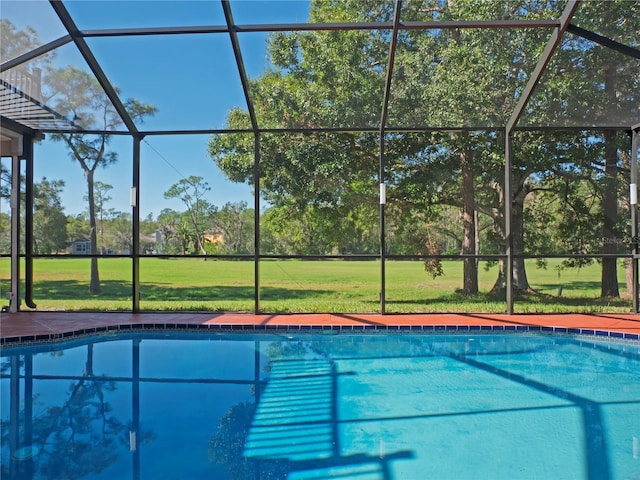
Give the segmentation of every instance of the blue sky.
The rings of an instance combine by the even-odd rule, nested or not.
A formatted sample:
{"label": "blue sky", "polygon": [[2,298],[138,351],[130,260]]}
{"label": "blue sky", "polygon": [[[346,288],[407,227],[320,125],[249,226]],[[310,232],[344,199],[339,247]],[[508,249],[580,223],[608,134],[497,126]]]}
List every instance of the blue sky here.
{"label": "blue sky", "polygon": [[[132,97],[157,106],[158,113],[138,127],[142,130],[170,130],[223,128],[228,111],[234,107],[246,108],[245,102],[228,34],[207,35],[91,38],[86,40],[111,82],[119,88],[123,99]],[[184,207],[178,200],[164,200],[164,192],[182,176],[198,175],[205,178],[211,188],[208,199],[219,207],[227,202],[245,201],[252,205],[251,187],[228,182],[207,155],[208,136],[184,136],[147,136],[141,145],[141,215],[145,216],[152,212],[155,217],[164,207],[182,211]],[[221,5],[218,0],[196,1],[112,1],[75,0],[64,3],[81,30],[115,28],[223,25],[225,21]],[[79,213],[86,209],[86,183],[79,165],[72,161],[63,145],[47,139],[35,147],[35,179],[64,179],[66,183],[62,198],[67,213]],[[40,0],[3,0],[0,7],[0,15],[10,20],[18,28],[32,27],[37,31],[42,44],[55,39],[66,33],[48,2]],[[231,5],[234,19],[238,24],[287,23],[308,20],[309,1],[254,1],[232,0]],[[96,179],[113,186],[107,208],[128,212],[132,165],[132,140],[127,136],[114,138],[111,148],[118,153],[119,163],[97,172]],[[258,76],[269,67],[265,46],[266,34],[239,34],[243,57],[249,76]],[[55,66],[75,65],[87,70],[86,64],[72,43],[56,50]]]}

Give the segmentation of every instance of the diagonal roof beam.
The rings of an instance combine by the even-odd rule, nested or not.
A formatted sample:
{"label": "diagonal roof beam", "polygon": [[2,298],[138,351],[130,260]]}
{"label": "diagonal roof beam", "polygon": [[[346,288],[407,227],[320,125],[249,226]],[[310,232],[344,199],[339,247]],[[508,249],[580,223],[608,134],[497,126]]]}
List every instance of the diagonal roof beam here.
{"label": "diagonal roof beam", "polygon": [[402,0],[396,0],[392,36],[388,60],[382,109],[380,124],[380,134],[382,139],[384,135],[388,113],[388,106],[390,94],[392,79],[395,56],[397,45],[397,40],[400,23],[400,17],[402,2]]}
{"label": "diagonal roof beam", "polygon": [[61,0],[49,0],[51,5],[87,63],[89,67],[111,102],[127,128],[131,134],[137,134],[138,131],[131,117],[125,108],[117,93],[105,74],[80,32],[68,11]]}
{"label": "diagonal roof beam", "polygon": [[252,125],[253,131],[257,134],[259,129],[254,107],[250,96],[249,87],[249,83],[239,44],[236,27],[231,10],[229,0],[221,0],[234,54],[240,77],[243,90]]}
{"label": "diagonal roof beam", "polygon": [[27,52],[12,59],[6,61],[0,64],[0,73],[20,65],[26,62],[36,58],[49,52],[72,41],[71,35],[66,35],[55,40]]}
{"label": "diagonal roof beam", "polygon": [[571,33],[609,48],[617,51],[633,58],[640,59],[640,50],[636,48],[626,45],[596,33],[582,28],[572,24],[568,24],[567,31]]}
{"label": "diagonal roof beam", "polygon": [[553,32],[531,75],[527,84],[524,89],[512,114],[506,125],[506,131],[508,135],[511,132],[518,121],[532,95],[555,51],[559,45],[579,4],[580,0],[569,0],[560,18],[560,24]]}

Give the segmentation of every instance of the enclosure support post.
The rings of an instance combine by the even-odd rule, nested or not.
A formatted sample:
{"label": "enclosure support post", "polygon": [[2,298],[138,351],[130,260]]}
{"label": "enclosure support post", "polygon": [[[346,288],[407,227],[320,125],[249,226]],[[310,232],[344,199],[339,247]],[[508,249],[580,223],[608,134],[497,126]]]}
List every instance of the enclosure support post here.
{"label": "enclosure support post", "polygon": [[380,129],[379,133],[380,139],[379,152],[380,150],[379,163],[379,181],[380,191],[379,195],[380,213],[380,257],[381,265],[380,314],[386,314],[386,265],[385,214],[386,195],[384,145],[385,147],[385,132],[388,114],[388,107],[393,74],[394,62],[398,39],[398,34],[401,16],[402,0],[396,0],[394,14],[393,29],[386,73],[385,86],[380,123]]}
{"label": "enclosure support post", "polygon": [[254,107],[250,93],[249,80],[244,64],[240,47],[236,26],[231,9],[229,0],[221,0],[222,8],[224,13],[228,31],[236,62],[251,123],[254,134],[254,207],[254,313],[258,314],[260,310],[259,292],[260,288],[259,280],[260,240],[260,201],[259,203],[260,191],[259,185],[260,183],[259,169],[260,157],[260,144],[259,129]]}
{"label": "enclosure support post", "polygon": [[505,167],[504,190],[504,222],[506,255],[505,270],[506,314],[514,314],[513,281],[513,265],[514,267],[513,254],[512,221],[512,165],[513,161],[512,156],[512,133],[508,129],[505,133]]}
{"label": "enclosure support post", "polygon": [[33,301],[33,248],[34,242],[33,219],[34,183],[33,144],[33,138],[25,136],[23,136],[23,152],[22,157],[25,161],[25,243],[24,247],[25,255],[25,304],[30,308],[36,308],[36,304]]}
{"label": "enclosure support post", "polygon": [[508,314],[513,314],[514,307],[513,288],[513,262],[512,215],[512,183],[511,179],[512,167],[512,132],[518,121],[543,74],[554,52],[560,44],[564,34],[581,0],[568,0],[560,18],[560,23],[551,35],[544,50],[540,56],[536,65],[530,76],[508,121],[505,128],[505,183],[504,187],[506,258],[505,273],[506,301],[506,310]]}
{"label": "enclosure support post", "polygon": [[260,252],[260,172],[259,168],[260,160],[260,136],[256,131],[254,143],[254,187],[254,313],[257,315],[260,311],[260,284],[259,280]]}
{"label": "enclosure support post", "polygon": [[640,125],[635,125],[631,132],[631,170],[630,193],[631,229],[633,259],[632,257],[632,297],[632,313],[639,313],[639,282],[638,259],[640,251],[638,241],[638,151],[640,148],[639,135],[640,137]]}
{"label": "enclosure support post", "polygon": [[9,294],[9,310],[14,313],[19,311],[21,299],[20,290],[20,159],[16,153],[12,157],[11,180],[11,194],[10,199],[11,221],[11,290]]}
{"label": "enclosure support post", "polygon": [[132,310],[134,314],[140,312],[140,283],[139,278],[140,232],[139,223],[140,211],[139,207],[140,193],[140,143],[142,138],[139,136],[133,136],[133,163],[132,184],[130,201],[132,209],[132,249],[131,253],[132,263]]}
{"label": "enclosure support post", "polygon": [[381,264],[380,303],[380,314],[386,314],[386,267],[385,263],[386,257],[385,224],[385,206],[386,200],[384,170],[385,172],[384,149],[384,133],[381,131],[380,138],[380,146],[379,171],[380,193],[379,219],[380,233],[380,260]]}

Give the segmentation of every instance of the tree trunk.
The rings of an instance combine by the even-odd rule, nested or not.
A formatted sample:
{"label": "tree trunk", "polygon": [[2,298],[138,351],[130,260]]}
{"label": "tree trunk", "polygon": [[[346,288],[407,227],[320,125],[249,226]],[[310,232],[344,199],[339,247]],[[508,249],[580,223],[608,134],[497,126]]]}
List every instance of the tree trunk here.
{"label": "tree trunk", "polygon": [[[516,193],[513,201],[511,225],[511,229],[513,241],[513,254],[524,253],[524,201],[527,195],[527,192],[522,180],[518,181],[516,178],[513,185],[513,189]],[[513,269],[513,287],[517,290],[524,290],[531,289],[528,281],[524,259],[520,258],[514,258]],[[501,191],[499,206],[493,219],[496,230],[500,235],[506,248],[505,219],[501,212],[504,210],[504,192]],[[492,289],[495,292],[506,288],[506,261],[500,258],[498,277]]]}
{"label": "tree trunk", "polygon": [[628,295],[633,299],[633,260],[628,258],[624,260],[625,270],[626,290]]}
{"label": "tree trunk", "polygon": [[[602,254],[613,254],[617,253],[617,244],[615,227],[618,219],[617,208],[617,149],[615,143],[616,137],[615,132],[608,131],[604,133],[605,143],[605,170],[603,200],[603,214],[604,214],[602,235],[605,240],[602,247]],[[601,297],[619,297],[619,289],[617,277],[617,258],[602,258],[602,265],[601,288]]]}
{"label": "tree trunk", "polygon": [[[617,208],[617,160],[616,133],[612,131],[605,131],[604,135],[605,145],[605,168],[603,200],[603,214],[604,214],[602,235],[605,240],[602,249],[602,254],[612,254],[617,253],[617,245],[615,227],[618,219]],[[619,290],[617,278],[617,258],[602,258],[601,297],[619,297]],[[614,68],[607,66],[604,70],[604,85],[605,95],[612,106],[616,104],[616,73]]]}
{"label": "tree trunk", "polygon": [[[514,199],[512,211],[512,222],[513,254],[519,254],[524,253],[524,201],[527,193],[524,187],[519,189]],[[517,290],[528,290],[530,287],[527,276],[525,266],[525,262],[523,258],[514,258],[513,263],[513,287]]]}
{"label": "tree trunk", "polygon": [[100,214],[100,221],[99,219],[100,227],[100,253],[104,255],[105,254],[104,239],[104,227],[102,209],[101,207]]}
{"label": "tree trunk", "polygon": [[[466,146],[460,154],[462,181],[462,211],[461,213],[463,226],[462,255],[472,255],[476,253],[475,203],[474,176],[472,163],[472,153]],[[478,293],[478,266],[476,258],[465,258],[463,272],[463,292],[466,294],[474,294]]]}
{"label": "tree trunk", "polygon": [[[494,227],[501,241],[500,241],[502,249],[506,251],[506,247],[504,211],[504,190],[498,186],[495,186],[499,196],[497,208],[491,211],[491,217],[493,221]],[[506,277],[505,272],[506,264],[505,259],[500,258],[498,261],[498,276],[491,290],[492,293],[500,292],[506,289]]]}
{"label": "tree trunk", "polygon": [[[89,211],[91,255],[95,255],[97,252],[97,229],[95,211],[94,180],[93,175],[93,171],[85,171],[87,180]],[[101,288],[100,283],[98,267],[98,259],[92,256],[91,260],[89,292],[93,294],[100,293]]]}
{"label": "tree trunk", "polygon": [[[474,218],[475,240],[475,254],[479,254],[480,252],[480,234],[479,219],[479,215],[478,210],[474,210]],[[479,259],[476,258],[476,269],[478,269],[479,263]]]}
{"label": "tree trunk", "polygon": [[506,289],[506,263],[505,259],[501,258],[498,261],[498,276],[493,286],[491,291],[495,293]]}

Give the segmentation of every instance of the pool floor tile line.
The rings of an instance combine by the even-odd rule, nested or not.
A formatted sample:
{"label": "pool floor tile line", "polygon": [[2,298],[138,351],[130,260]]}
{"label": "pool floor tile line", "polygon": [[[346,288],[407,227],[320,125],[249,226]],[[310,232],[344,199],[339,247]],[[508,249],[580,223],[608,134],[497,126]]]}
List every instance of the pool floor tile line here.
{"label": "pool floor tile line", "polygon": [[563,331],[604,335],[615,332],[629,338],[640,336],[640,315],[630,314],[516,314],[512,315],[487,313],[399,314],[354,314],[350,313],[284,314],[210,313],[132,313],[110,312],[91,313],[77,312],[26,312],[2,313],[0,317],[0,339],[67,334],[90,331],[94,329],[181,328],[206,328],[261,329],[282,328],[307,329],[314,328],[358,330],[380,329],[399,330],[433,328],[450,330],[463,329],[527,330],[534,329]]}

